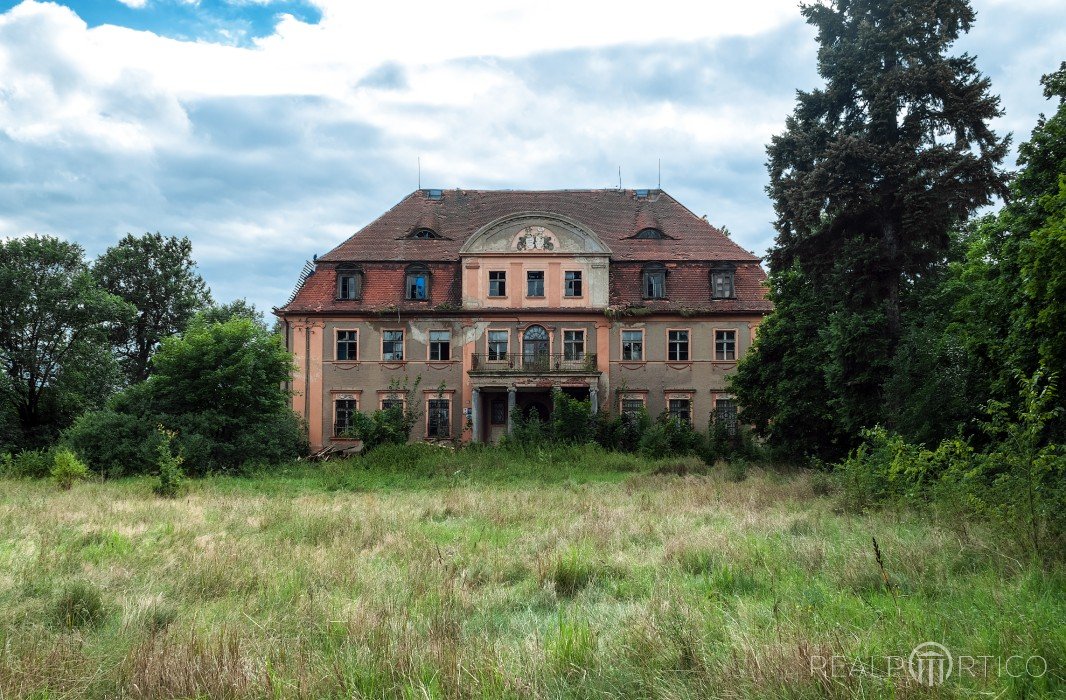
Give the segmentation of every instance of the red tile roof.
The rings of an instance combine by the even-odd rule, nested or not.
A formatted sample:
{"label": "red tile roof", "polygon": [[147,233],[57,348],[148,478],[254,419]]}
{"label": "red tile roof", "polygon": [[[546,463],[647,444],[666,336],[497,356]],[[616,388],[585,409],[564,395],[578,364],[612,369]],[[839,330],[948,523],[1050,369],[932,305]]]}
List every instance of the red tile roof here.
{"label": "red tile roof", "polygon": [[[487,224],[504,216],[525,212],[543,212],[559,214],[583,224],[597,234],[611,250],[613,260],[711,260],[756,261],[758,257],[743,249],[665,192],[651,189],[647,197],[638,197],[635,190],[587,190],[514,191],[510,190],[445,190],[439,199],[431,199],[425,190],[415,191],[350,238],[319,259],[325,262],[360,261],[458,260],[461,247],[471,235]],[[444,238],[436,240],[413,240],[405,237],[424,222],[432,222],[432,228]],[[661,229],[668,238],[660,240],[632,239],[636,232],[649,226]]]}
{"label": "red tile roof", "polygon": [[[765,274],[755,257],[665,193],[652,190],[647,198],[639,198],[633,190],[542,191],[476,191],[448,190],[439,201],[430,198],[425,191],[417,191],[329,253],[318,258],[318,266],[283,312],[337,313],[457,311],[462,302],[459,250],[470,236],[485,225],[504,216],[529,211],[556,213],[577,221],[594,231],[611,250],[609,303],[617,310],[638,306],[661,312],[722,313],[766,313],[773,307],[765,298]],[[365,272],[361,300],[336,300],[336,266],[343,262],[356,263]],[[713,261],[736,262],[735,299],[711,300],[709,270]],[[663,262],[668,268],[666,300],[642,300],[641,270],[644,262]],[[424,302],[404,299],[405,266],[414,262],[425,263],[431,271],[430,298]],[[420,227],[429,227],[441,235],[440,239],[407,239],[408,234]],[[660,228],[668,239],[633,239],[637,232],[646,227]]]}

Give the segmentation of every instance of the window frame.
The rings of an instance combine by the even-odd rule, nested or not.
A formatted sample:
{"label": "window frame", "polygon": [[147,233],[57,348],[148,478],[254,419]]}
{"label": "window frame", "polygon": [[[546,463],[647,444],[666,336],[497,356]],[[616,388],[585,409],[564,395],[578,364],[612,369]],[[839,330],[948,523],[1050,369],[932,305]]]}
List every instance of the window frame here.
{"label": "window frame", "polygon": [[[334,354],[333,360],[336,362],[359,362],[359,328],[334,328],[334,345],[333,343]],[[345,340],[344,343],[351,343],[354,347],[354,357],[344,358],[340,358],[340,346],[341,342],[340,333],[355,333],[355,340]]]}
{"label": "window frame", "polygon": [[[668,273],[666,266],[661,263],[655,262],[645,263],[641,269],[641,295],[643,300],[664,300],[668,299],[667,281]],[[649,280],[651,275],[661,276],[661,295],[655,296],[649,294]]]}
{"label": "window frame", "polygon": [[[486,341],[486,361],[493,362],[506,362],[510,352],[510,341],[511,333],[510,329],[496,329],[488,328],[485,335]],[[505,350],[500,357],[493,358],[492,339],[491,335],[493,332],[505,334]]]}
{"label": "window frame", "polygon": [[626,401],[639,401],[641,405],[639,409],[647,411],[648,398],[647,392],[620,392],[618,399],[618,416],[624,416],[628,414],[624,407]]}
{"label": "window frame", "polygon": [[[446,394],[434,395],[427,395],[425,398],[425,438],[429,440],[449,440],[453,438],[452,422],[453,418],[451,410],[452,400],[452,396],[450,392]],[[431,435],[431,422],[433,417],[431,404],[438,401],[442,401],[446,403],[447,407],[447,434],[443,436],[437,435]],[[437,424],[439,427],[439,420]]]}
{"label": "window frame", "polygon": [[[646,362],[646,333],[644,328],[626,328],[622,327],[619,336],[620,337],[619,356],[621,362]],[[625,336],[626,332],[633,333],[640,333],[640,359],[625,359],[625,345],[626,341]]]}
{"label": "window frame", "polygon": [[[381,330],[380,353],[381,361],[390,363],[401,362],[405,362],[407,357],[406,348],[406,334],[405,329],[391,328]],[[398,342],[394,340],[386,341],[386,333],[399,332],[401,335],[400,341],[401,351],[401,357],[398,359],[386,359],[384,347],[386,342]]]}
{"label": "window frame", "polygon": [[[666,339],[666,361],[669,363],[687,363],[692,362],[692,333],[690,328],[668,328],[666,331],[667,338]],[[685,351],[685,358],[671,358],[672,344],[671,333],[685,333],[684,347]],[[679,343],[683,341],[675,341]]]}
{"label": "window frame", "polygon": [[401,409],[406,413],[407,405],[407,400],[402,394],[402,392],[379,392],[378,403],[378,409],[383,411],[388,409],[386,407],[386,402],[399,402]]}
{"label": "window frame", "polygon": [[[587,346],[587,342],[588,334],[586,329],[582,328],[562,328],[563,361],[582,362],[588,357]],[[579,333],[581,337],[580,342],[581,346],[580,357],[569,357],[567,347],[567,333]]]}
{"label": "window frame", "polygon": [[[666,404],[666,413],[672,417],[680,418],[692,426],[693,424],[693,398],[691,395],[673,394],[668,393],[665,398]],[[687,403],[687,416],[683,418],[675,414],[671,404],[676,401],[683,401]]]}
{"label": "window frame", "polygon": [[[336,282],[335,299],[339,301],[356,301],[361,300],[363,288],[363,274],[362,270],[346,269],[338,269],[336,273]],[[353,296],[346,296],[342,295],[343,281],[346,277],[354,280],[355,292]]]}
{"label": "window frame", "polygon": [[[584,283],[583,270],[576,269],[564,270],[563,298],[579,299],[584,297]],[[577,293],[570,294],[571,290],[576,287]],[[576,275],[576,278],[570,278],[571,275]]]}
{"label": "window frame", "polygon": [[[330,394],[332,415],[331,431],[330,434],[332,440],[357,440],[357,438],[351,438],[341,437],[337,429],[338,423],[338,402],[343,401],[350,401],[354,403],[353,413],[361,411],[361,390],[331,390]],[[346,427],[350,427],[350,423]]]}
{"label": "window frame", "polygon": [[[729,264],[721,264],[711,267],[709,277],[711,296],[712,300],[736,299],[735,276],[735,265]],[[728,282],[728,294],[724,295],[719,295],[717,281],[720,276]]]}
{"label": "window frame", "polygon": [[[526,270],[526,298],[537,299],[545,298],[546,294],[546,274],[544,270]],[[529,276],[533,274],[539,274],[540,290],[540,294],[530,294],[530,282],[534,281]]]}
{"label": "window frame", "polygon": [[[449,362],[453,361],[451,350],[451,341],[452,333],[450,329],[433,329],[429,331],[427,346],[427,361],[432,362]],[[436,333],[443,333],[447,334],[447,338],[448,358],[438,358],[434,359],[433,355],[434,343],[439,341],[434,341],[432,335]]]}
{"label": "window frame", "polygon": [[[404,299],[411,301],[429,301],[431,297],[431,273],[427,265],[416,263],[406,266],[404,277]],[[423,277],[424,296],[420,297],[411,295],[413,286],[411,280],[417,277]]]}
{"label": "window frame", "polygon": [[[488,285],[486,294],[488,298],[507,298],[507,270],[488,270]],[[496,294],[493,293],[493,283],[499,283],[502,287],[502,293]],[[502,275],[501,279],[495,280],[493,279],[493,275]]]}
{"label": "window frame", "polygon": [[[489,406],[489,425],[494,426],[502,426],[507,424],[507,417],[508,411],[507,406],[508,400],[506,396],[498,395],[494,395],[490,397]],[[495,407],[498,403],[502,403],[503,407],[503,415],[501,420],[497,421],[495,418]]]}
{"label": "window frame", "polygon": [[[739,333],[736,329],[724,328],[713,328],[712,333],[714,360],[716,362],[727,362],[731,363],[737,361],[739,356]],[[732,348],[733,358],[719,357],[719,344],[718,333],[733,333]]]}
{"label": "window frame", "polygon": [[739,406],[735,397],[731,394],[720,394],[714,396],[713,407],[713,414],[716,425],[721,418],[719,411],[719,402],[726,401],[732,403],[732,417],[731,424],[727,426],[730,434],[734,434],[739,426],[738,413],[739,415]]}

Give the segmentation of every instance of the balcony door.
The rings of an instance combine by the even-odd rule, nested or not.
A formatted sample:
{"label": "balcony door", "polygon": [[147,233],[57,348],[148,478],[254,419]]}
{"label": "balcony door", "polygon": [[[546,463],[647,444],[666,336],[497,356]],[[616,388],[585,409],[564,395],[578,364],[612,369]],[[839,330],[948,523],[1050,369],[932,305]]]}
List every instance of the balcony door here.
{"label": "balcony door", "polygon": [[547,369],[549,364],[549,337],[547,332],[542,326],[534,325],[526,329],[523,335],[523,364],[526,369]]}

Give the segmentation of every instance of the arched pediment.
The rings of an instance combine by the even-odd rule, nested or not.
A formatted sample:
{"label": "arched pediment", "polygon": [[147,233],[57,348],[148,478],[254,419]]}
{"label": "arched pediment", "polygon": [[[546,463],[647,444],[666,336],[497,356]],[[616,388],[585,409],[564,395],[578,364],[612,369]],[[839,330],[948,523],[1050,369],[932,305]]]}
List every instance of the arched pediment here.
{"label": "arched pediment", "polygon": [[556,214],[544,212],[524,212],[503,217],[487,224],[472,235],[461,248],[460,254],[500,253],[519,254],[526,253],[580,255],[610,255],[610,250],[592,230],[577,221]]}

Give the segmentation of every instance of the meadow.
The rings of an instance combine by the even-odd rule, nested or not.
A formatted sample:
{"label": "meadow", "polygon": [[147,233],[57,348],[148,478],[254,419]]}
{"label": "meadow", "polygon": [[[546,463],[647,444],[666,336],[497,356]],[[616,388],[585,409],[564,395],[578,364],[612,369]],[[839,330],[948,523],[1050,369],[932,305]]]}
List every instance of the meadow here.
{"label": "meadow", "polygon": [[[157,498],[149,478],[91,481],[62,492],[48,480],[0,479],[0,698],[324,698],[328,697],[491,698],[789,698],[1062,697],[1066,692],[1066,575],[1021,560],[981,525],[946,515],[898,510],[848,512],[823,474],[781,469],[706,467],[696,459],[647,460],[588,447],[507,452],[490,449],[446,450],[421,446],[383,448],[372,457],[192,480],[178,499]],[[924,687],[900,666],[917,643],[939,641],[955,654],[955,672],[939,685]],[[988,658],[967,668],[963,656]]]}

